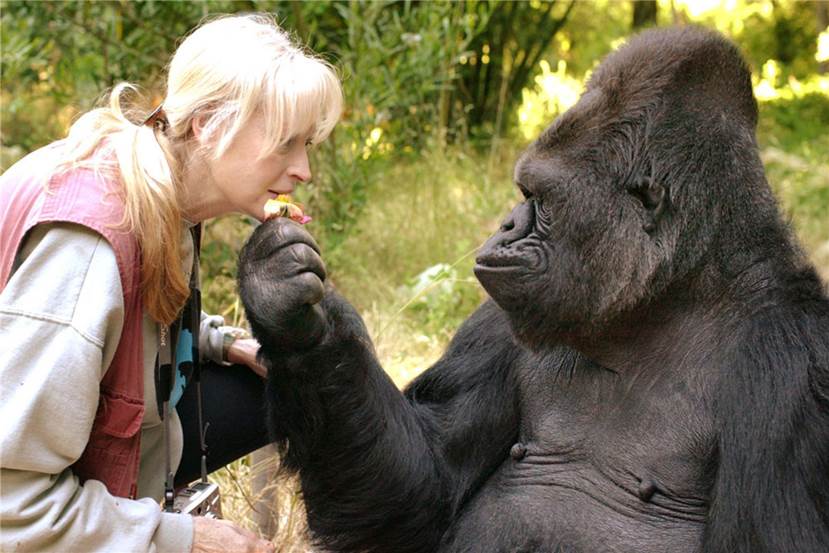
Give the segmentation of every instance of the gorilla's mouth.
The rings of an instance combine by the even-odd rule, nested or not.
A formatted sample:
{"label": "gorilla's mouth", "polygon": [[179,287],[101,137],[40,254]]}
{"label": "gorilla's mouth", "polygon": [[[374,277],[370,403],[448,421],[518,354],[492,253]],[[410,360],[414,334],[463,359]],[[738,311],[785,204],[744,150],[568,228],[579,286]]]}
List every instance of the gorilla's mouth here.
{"label": "gorilla's mouth", "polygon": [[526,244],[513,248],[482,249],[476,258],[475,270],[499,272],[512,271],[536,271],[543,267],[545,259],[544,252],[539,248]]}
{"label": "gorilla's mouth", "polygon": [[485,252],[477,257],[473,270],[477,279],[489,295],[500,307],[506,311],[520,310],[526,304],[527,298],[528,284],[533,280],[533,271],[527,260],[508,252]]}
{"label": "gorilla's mouth", "polygon": [[476,258],[475,271],[477,273],[479,269],[485,271],[501,272],[515,270],[524,270],[528,269],[526,260],[514,255],[505,255],[497,253],[485,253],[480,255]]}
{"label": "gorilla's mouth", "polygon": [[528,260],[519,256],[488,253],[484,253],[476,258],[476,262],[473,268],[475,276],[488,292],[492,295],[499,292],[503,293],[503,288],[514,286],[518,280],[522,280],[533,272]]}

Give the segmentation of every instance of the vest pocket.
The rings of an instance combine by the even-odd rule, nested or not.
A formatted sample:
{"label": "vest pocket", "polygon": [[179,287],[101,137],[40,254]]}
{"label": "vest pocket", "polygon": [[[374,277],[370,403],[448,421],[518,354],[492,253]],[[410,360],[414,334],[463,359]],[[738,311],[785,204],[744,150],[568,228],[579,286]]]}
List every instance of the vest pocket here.
{"label": "vest pocket", "polygon": [[144,412],[143,402],[102,388],[97,413],[87,445],[79,460],[73,466],[73,470],[79,477],[82,482],[88,479],[101,480],[113,495],[124,497],[134,497],[139,465],[140,449],[140,430]]}
{"label": "vest pocket", "polygon": [[144,407],[143,400],[136,400],[117,393],[102,389],[94,427],[98,427],[100,431],[108,435],[119,438],[126,438],[134,436],[140,429],[144,413]]}

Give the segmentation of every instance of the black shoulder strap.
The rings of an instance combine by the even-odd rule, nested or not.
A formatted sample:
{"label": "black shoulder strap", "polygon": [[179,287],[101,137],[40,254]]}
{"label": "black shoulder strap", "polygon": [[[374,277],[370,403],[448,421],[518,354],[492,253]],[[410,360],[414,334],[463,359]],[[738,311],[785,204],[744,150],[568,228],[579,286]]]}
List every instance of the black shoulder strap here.
{"label": "black shoulder strap", "polygon": [[[190,295],[179,318],[169,327],[162,326],[159,330],[159,351],[156,363],[156,398],[159,404],[159,412],[164,422],[165,444],[165,479],[164,510],[172,513],[174,502],[174,476],[171,465],[171,451],[169,422],[170,400],[175,379],[177,343],[180,331],[188,330],[191,334],[192,344],[192,358],[191,363],[192,377],[196,381],[200,435],[200,441],[202,452],[202,480],[206,481],[206,460],[207,448],[205,442],[206,428],[203,424],[200,378],[199,339],[201,316],[201,304],[199,270],[201,224],[191,227],[193,242],[193,261],[189,283]],[[191,375],[187,375],[188,381]]]}

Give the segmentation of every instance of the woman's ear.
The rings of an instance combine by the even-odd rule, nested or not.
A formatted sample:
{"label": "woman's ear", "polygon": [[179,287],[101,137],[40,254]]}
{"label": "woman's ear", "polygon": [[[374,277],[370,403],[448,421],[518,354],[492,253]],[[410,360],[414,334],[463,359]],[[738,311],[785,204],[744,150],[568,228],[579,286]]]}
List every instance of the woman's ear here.
{"label": "woman's ear", "polygon": [[204,140],[206,139],[205,133],[206,117],[203,115],[197,115],[191,119],[191,131],[193,136],[199,144],[204,144]]}

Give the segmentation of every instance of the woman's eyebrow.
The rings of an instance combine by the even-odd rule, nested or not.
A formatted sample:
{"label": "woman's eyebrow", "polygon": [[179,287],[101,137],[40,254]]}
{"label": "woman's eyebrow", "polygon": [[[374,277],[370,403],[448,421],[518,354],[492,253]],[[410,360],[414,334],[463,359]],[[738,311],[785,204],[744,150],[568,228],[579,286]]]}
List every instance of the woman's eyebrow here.
{"label": "woman's eyebrow", "polygon": [[312,129],[307,132],[303,133],[297,133],[290,136],[284,143],[285,145],[289,145],[294,143],[304,137],[305,142],[312,139],[316,130]]}

